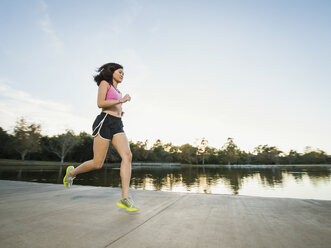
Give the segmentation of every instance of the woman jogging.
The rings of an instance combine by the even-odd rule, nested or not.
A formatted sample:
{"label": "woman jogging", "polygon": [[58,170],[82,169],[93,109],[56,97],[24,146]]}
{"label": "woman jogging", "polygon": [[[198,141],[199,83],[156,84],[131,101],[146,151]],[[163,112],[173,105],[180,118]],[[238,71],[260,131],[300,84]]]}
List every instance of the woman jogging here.
{"label": "woman jogging", "polygon": [[121,93],[118,89],[118,85],[122,82],[124,74],[122,65],[114,63],[107,63],[98,69],[99,74],[93,77],[99,88],[98,93],[97,104],[99,108],[102,108],[102,112],[97,116],[92,126],[92,136],[94,137],[93,148],[94,155],[92,160],[86,161],[77,167],[69,166],[66,171],[66,174],[63,180],[65,187],[70,188],[73,182],[73,180],[78,174],[102,168],[108,149],[110,140],[122,159],[121,164],[120,171],[122,190],[122,199],[117,202],[117,206],[127,209],[129,211],[137,211],[140,209],[135,206],[133,200],[129,195],[129,189],[131,174],[131,167],[132,155],[126,134],[123,129],[122,116],[124,112],[122,112],[122,104],[132,99],[127,93],[123,98]]}

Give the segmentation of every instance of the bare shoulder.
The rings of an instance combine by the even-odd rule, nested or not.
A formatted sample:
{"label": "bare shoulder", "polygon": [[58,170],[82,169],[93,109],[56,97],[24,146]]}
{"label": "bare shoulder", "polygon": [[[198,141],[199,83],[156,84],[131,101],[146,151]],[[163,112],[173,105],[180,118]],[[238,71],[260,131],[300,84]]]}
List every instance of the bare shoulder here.
{"label": "bare shoulder", "polygon": [[108,91],[109,88],[110,87],[108,82],[104,80],[102,80],[99,85],[99,87],[101,87],[105,88],[105,86]]}

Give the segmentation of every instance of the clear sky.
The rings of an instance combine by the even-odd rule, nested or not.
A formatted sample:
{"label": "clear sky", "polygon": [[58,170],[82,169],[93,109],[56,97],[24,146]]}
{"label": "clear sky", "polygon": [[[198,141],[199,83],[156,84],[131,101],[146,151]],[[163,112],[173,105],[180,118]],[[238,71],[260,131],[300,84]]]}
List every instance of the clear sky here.
{"label": "clear sky", "polygon": [[97,106],[97,87],[92,78],[97,67],[109,62],[115,62],[124,66],[125,77],[119,88],[124,94],[129,93],[133,99],[123,105],[123,117],[124,129],[129,139],[135,142],[149,140],[150,146],[157,139],[177,145],[194,142],[196,138],[206,137],[212,147],[219,148],[226,142],[227,137],[232,137],[237,145],[245,151],[253,151],[254,147],[267,144],[288,152],[291,148],[303,153],[305,145],[331,153],[331,1],[310,0],[238,1],[159,1],[155,0],[127,1],[84,1],[0,0],[0,126],[11,132],[19,117],[25,117],[28,121],[41,124],[43,136],[63,133],[68,128],[73,129],[77,135],[81,131],[91,132],[94,119],[101,111]]}

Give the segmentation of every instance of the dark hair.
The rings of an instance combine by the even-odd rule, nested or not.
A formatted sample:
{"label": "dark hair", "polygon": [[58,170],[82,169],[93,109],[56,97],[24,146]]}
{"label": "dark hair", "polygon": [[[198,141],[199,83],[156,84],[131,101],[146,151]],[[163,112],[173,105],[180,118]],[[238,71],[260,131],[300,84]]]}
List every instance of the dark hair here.
{"label": "dark hair", "polygon": [[114,71],[121,68],[123,69],[123,66],[119,64],[115,63],[108,63],[103,65],[95,71],[99,72],[100,73],[94,76],[94,80],[97,84],[99,86],[101,81],[104,80],[113,85],[113,75]]}

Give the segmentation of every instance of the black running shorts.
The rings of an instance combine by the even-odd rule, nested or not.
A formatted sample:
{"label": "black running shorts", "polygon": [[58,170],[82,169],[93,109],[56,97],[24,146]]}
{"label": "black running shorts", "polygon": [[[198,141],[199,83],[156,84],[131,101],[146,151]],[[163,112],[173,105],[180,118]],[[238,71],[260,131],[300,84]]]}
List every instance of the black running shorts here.
{"label": "black running shorts", "polygon": [[113,136],[116,134],[120,133],[124,133],[122,120],[121,117],[117,117],[104,112],[101,112],[96,118],[93,124],[92,129],[92,136],[95,137],[99,134],[101,137],[107,140],[112,140]]}

